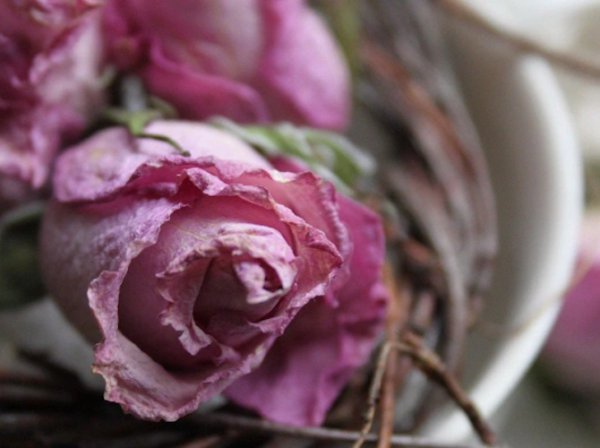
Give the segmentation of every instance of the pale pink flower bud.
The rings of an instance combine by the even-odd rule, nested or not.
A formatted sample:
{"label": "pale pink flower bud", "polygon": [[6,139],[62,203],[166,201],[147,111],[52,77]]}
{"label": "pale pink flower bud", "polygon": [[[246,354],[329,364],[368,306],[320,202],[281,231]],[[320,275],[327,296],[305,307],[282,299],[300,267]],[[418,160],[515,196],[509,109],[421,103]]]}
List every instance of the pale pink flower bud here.
{"label": "pale pink flower bud", "polygon": [[122,128],[105,130],[59,156],[54,179],[55,196],[45,215],[42,234],[42,263],[48,287],[67,316],[96,345],[94,370],[106,379],[105,397],[141,418],[175,420],[233,384],[226,396],[272,419],[299,424],[319,423],[355,368],[366,362],[381,324],[387,297],[380,283],[380,270],[383,259],[383,240],[380,218],[360,204],[337,194],[331,185],[309,172],[280,172],[246,144],[231,135],[202,124],[187,122],[154,122],[145,132],[169,137],[192,154],[189,158],[178,154],[171,145],[151,138],[134,139]]}

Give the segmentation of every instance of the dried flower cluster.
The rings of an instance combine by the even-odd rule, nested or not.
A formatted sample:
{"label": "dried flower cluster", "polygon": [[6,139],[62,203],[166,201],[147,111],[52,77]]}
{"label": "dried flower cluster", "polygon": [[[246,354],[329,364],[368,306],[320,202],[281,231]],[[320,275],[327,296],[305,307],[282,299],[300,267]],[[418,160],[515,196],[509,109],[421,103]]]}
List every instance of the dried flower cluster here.
{"label": "dried flower cluster", "polygon": [[[106,382],[105,397],[137,416],[149,420],[175,420],[219,394],[270,419],[302,425],[319,423],[354,371],[367,362],[382,324],[388,297],[380,281],[385,247],[380,217],[365,206],[337,192],[333,185],[309,170],[310,163],[284,153],[278,146],[267,156],[230,131],[200,122],[218,115],[247,125],[281,121],[327,129],[341,129],[349,122],[349,73],[337,43],[320,17],[302,0],[183,0],[153,3],[131,0],[3,2],[0,8],[1,35],[0,62],[0,178],[5,209],[39,194],[42,187],[51,190],[41,233],[41,263],[48,289],[71,322],[95,345],[94,369]],[[161,122],[153,110],[146,112],[147,95],[116,94],[129,110],[116,111],[128,126],[100,130],[81,142],[85,128],[103,126],[99,118],[104,106],[114,106],[114,86],[123,85],[134,76],[149,94],[167,103],[180,119]]]}
{"label": "dried flower cluster", "polygon": [[[443,387],[465,412],[484,443],[493,444],[496,438],[454,378],[460,366],[468,325],[478,313],[497,247],[493,203],[486,167],[462,100],[445,80],[446,61],[425,32],[435,28],[431,5],[423,1],[369,0],[361,18],[354,2],[291,0],[175,0],[163,3],[134,0],[8,0],[0,4],[0,250],[9,232],[21,233],[0,268],[0,296],[4,286],[3,265],[30,267],[38,254],[46,288],[64,315],[89,343],[95,358],[91,369],[105,380],[104,397],[139,419],[176,421],[165,433],[186,442],[206,426],[235,428],[243,432],[216,434],[216,442],[245,437],[245,430],[329,440],[375,440],[369,429],[380,414],[379,446],[429,442],[391,437],[396,428],[413,429],[437,401],[423,381],[410,383],[409,369],[415,365]],[[373,158],[336,133],[347,130],[353,106],[376,123],[374,134],[388,133],[390,143]],[[61,376],[57,394],[76,408],[82,396],[91,401],[87,411],[104,431],[114,420],[102,417],[108,405],[80,384],[69,387]],[[216,397],[226,411],[206,415],[202,423],[186,416]],[[118,416],[133,431],[161,432],[166,426]],[[39,240],[19,228],[24,217],[33,228],[39,198],[43,203]],[[396,411],[395,400],[403,383],[417,399]],[[45,389],[49,385],[23,377],[24,386]],[[367,410],[362,432],[356,432],[359,412]],[[328,14],[337,34],[337,41],[320,13]],[[316,427],[326,421],[345,430]],[[76,439],[89,427],[73,428]],[[266,420],[246,418],[252,412]],[[364,34],[355,26],[360,16]],[[360,100],[352,105],[352,90]],[[425,80],[413,78],[431,72]]]}

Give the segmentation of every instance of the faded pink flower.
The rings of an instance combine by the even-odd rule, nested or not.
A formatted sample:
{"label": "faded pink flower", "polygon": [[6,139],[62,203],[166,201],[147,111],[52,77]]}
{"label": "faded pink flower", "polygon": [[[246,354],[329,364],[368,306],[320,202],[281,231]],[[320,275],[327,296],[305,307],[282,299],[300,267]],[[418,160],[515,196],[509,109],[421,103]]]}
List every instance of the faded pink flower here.
{"label": "faded pink flower", "polygon": [[348,120],[349,108],[349,76],[341,52],[321,19],[301,0],[179,0],[167,2],[154,2],[150,8],[144,0],[108,0],[105,10],[104,22],[110,57],[120,68],[140,75],[151,92],[174,105],[183,118],[204,119],[214,115],[220,115],[242,122],[284,121],[324,128],[343,128]]}
{"label": "faded pink flower", "polygon": [[[86,12],[98,2],[68,1],[25,1],[9,0],[0,3],[0,177],[29,184],[32,188],[38,188],[46,181],[52,161],[62,143],[80,133],[98,105],[100,93],[99,77],[100,73],[101,43],[97,14]],[[5,199],[0,191],[0,202]]]}
{"label": "faded pink flower", "polygon": [[[186,122],[156,122],[147,127],[146,132],[170,137],[191,153],[191,157],[180,156],[170,145],[153,139],[134,139],[123,129],[109,129],[66,151],[58,160],[54,180],[55,196],[45,215],[42,234],[42,263],[49,288],[69,319],[92,341],[96,341],[94,370],[106,378],[106,399],[120,403],[123,409],[145,419],[175,420],[234,383],[227,393],[231,399],[275,420],[304,424],[319,423],[353,370],[366,361],[380,327],[386,302],[379,271],[383,260],[383,240],[380,219],[360,204],[344,197],[338,199],[332,186],[309,172],[280,172],[238,138],[202,124]],[[254,400],[259,390],[269,392],[260,402]],[[245,383],[236,386],[235,381],[253,371]],[[242,392],[257,387],[253,395],[245,399]],[[285,406],[292,396],[298,408]]]}
{"label": "faded pink flower", "polygon": [[31,38],[38,38],[35,44],[39,49],[48,46],[48,42],[67,29],[77,25],[87,12],[94,9],[103,4],[105,0],[4,0],[1,8],[3,20],[2,24],[3,30],[11,30],[10,34],[14,34],[15,30],[20,33],[24,32]]}
{"label": "faded pink flower", "polygon": [[600,212],[595,212],[585,217],[582,235],[578,271],[584,274],[566,295],[562,308],[541,357],[555,380],[567,388],[584,393],[600,393]]}

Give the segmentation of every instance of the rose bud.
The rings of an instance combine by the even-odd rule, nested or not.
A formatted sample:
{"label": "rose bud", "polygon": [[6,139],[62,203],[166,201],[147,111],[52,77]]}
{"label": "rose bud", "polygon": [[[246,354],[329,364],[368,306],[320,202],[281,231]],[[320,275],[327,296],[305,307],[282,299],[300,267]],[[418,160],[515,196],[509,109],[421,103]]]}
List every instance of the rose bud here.
{"label": "rose bud", "polygon": [[121,69],[140,76],[150,92],[172,104],[183,118],[202,120],[217,114],[241,122],[287,121],[316,127],[337,129],[345,126],[349,112],[349,74],[340,49],[322,20],[301,0],[179,0],[168,2],[154,2],[150,8],[144,0],[108,0],[104,12],[104,27],[110,59]]}
{"label": "rose bud", "polygon": [[14,202],[16,197],[26,197],[32,194],[25,189],[41,187],[46,180],[54,157],[63,142],[78,135],[84,128],[88,119],[94,114],[100,98],[100,81],[101,42],[97,12],[87,12],[96,2],[70,1],[40,2],[11,0],[0,3],[0,129],[0,185],[18,186],[20,193],[3,189],[0,193],[0,203]]}
{"label": "rose bud", "polygon": [[581,275],[565,297],[562,308],[542,354],[542,360],[551,379],[558,384],[575,392],[586,394],[592,393],[600,394],[600,235],[600,211],[591,213],[584,219],[579,260],[579,267],[575,273]]}
{"label": "rose bud", "polygon": [[[169,138],[192,155],[185,158],[171,144],[151,138],[133,138],[122,128],[107,129],[63,153],[57,161],[54,179],[54,198],[47,208],[42,227],[41,259],[48,287],[69,320],[96,345],[94,370],[106,379],[105,399],[120,403],[124,410],[142,418],[174,420],[191,411],[232,384],[228,397],[272,419],[300,424],[318,423],[356,366],[366,362],[381,324],[387,297],[379,279],[384,250],[381,223],[375,214],[347,197],[338,197],[332,185],[308,171],[296,173],[276,171],[270,163],[237,137],[204,124],[174,121],[153,123],[145,127],[145,133]],[[261,404],[255,401],[257,392],[244,399],[243,392],[254,386],[268,392]],[[235,381],[253,371],[248,381],[235,388]],[[286,407],[292,396],[298,409]]]}

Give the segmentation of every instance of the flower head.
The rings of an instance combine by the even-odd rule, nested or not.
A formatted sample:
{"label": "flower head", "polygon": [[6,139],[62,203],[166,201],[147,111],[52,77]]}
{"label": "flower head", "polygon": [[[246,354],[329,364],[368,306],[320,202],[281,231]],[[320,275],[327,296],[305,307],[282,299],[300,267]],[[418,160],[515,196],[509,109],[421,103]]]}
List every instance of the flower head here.
{"label": "flower head", "polygon": [[2,25],[0,32],[0,177],[13,179],[36,188],[42,186],[47,179],[52,161],[62,143],[80,133],[100,102],[100,87],[99,83],[101,51],[97,13],[86,11],[95,6],[96,2],[70,2],[57,0],[52,2],[32,1],[21,2],[9,1],[0,3],[0,21]]}
{"label": "flower head", "polygon": [[[55,197],[45,216],[42,235],[42,263],[49,288],[67,316],[90,340],[97,341],[94,369],[106,379],[106,397],[142,418],[173,420],[196,409],[198,405],[233,384],[227,396],[273,419],[301,424],[318,423],[355,368],[366,360],[381,324],[386,297],[380,283],[383,243],[380,218],[349,198],[338,198],[332,186],[310,172],[281,172],[238,138],[206,125],[187,122],[155,122],[145,127],[148,134],[167,136],[192,154],[189,158],[178,154],[168,143],[148,138],[133,139],[123,128],[108,129],[64,153],[58,160],[54,182]],[[290,392],[298,399],[299,409],[285,409],[286,398]],[[255,399],[272,379],[269,396],[261,402]],[[249,388],[255,388],[256,394],[245,396]]]}
{"label": "flower head", "polygon": [[154,3],[150,9],[144,0],[108,0],[104,14],[104,26],[110,57],[121,69],[135,73],[142,78],[151,92],[174,105],[183,118],[204,119],[218,114],[242,122],[286,121],[326,128],[342,128],[347,121],[349,110],[349,77],[341,52],[321,19],[301,0],[181,0]]}

